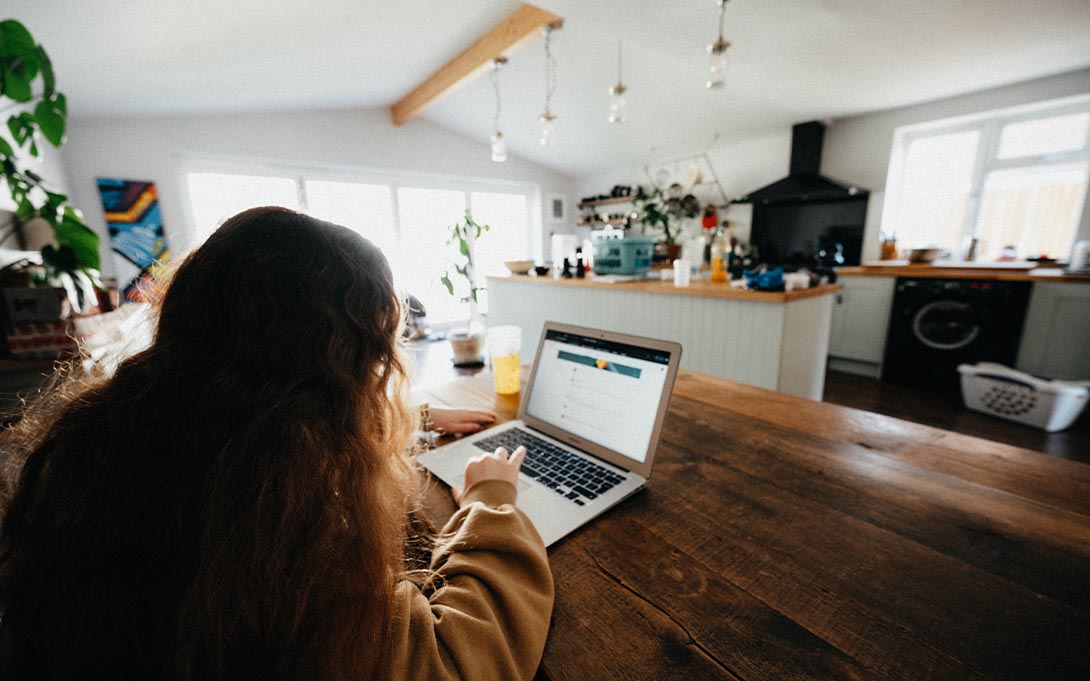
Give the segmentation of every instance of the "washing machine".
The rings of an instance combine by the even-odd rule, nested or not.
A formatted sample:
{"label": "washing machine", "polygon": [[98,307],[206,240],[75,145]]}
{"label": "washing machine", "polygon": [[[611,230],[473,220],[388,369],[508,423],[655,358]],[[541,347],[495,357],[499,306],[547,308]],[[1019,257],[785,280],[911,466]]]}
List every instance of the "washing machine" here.
{"label": "washing machine", "polygon": [[959,375],[956,368],[959,364],[987,361],[1013,366],[1018,350],[1030,289],[1030,282],[918,278],[897,278],[881,378],[890,383],[956,393],[959,388]]}

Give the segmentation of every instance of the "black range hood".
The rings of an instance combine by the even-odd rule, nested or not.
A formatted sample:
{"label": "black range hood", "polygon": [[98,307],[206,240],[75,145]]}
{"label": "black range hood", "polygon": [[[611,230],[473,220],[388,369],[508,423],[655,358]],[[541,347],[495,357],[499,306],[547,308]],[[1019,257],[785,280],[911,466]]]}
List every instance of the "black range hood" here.
{"label": "black range hood", "polygon": [[792,145],[789,175],[785,178],[754,191],[734,201],[734,203],[752,203],[756,205],[769,205],[791,203],[821,202],[866,199],[868,190],[843,184],[822,176],[819,172],[825,129],[825,125],[818,120],[794,125],[792,129]]}

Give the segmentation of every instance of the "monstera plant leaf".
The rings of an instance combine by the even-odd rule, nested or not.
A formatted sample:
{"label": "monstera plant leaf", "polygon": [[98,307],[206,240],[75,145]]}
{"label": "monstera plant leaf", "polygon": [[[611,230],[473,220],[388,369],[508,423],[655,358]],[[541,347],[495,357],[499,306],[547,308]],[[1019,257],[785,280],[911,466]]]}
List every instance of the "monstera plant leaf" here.
{"label": "monstera plant leaf", "polygon": [[43,140],[56,147],[63,145],[66,131],[67,103],[65,95],[57,91],[54,71],[49,56],[20,22],[9,19],[0,22],[0,109],[8,118],[0,121],[10,135],[10,141],[0,137],[0,186],[6,186],[14,204],[17,222],[25,222],[40,217],[51,225],[56,244],[42,248],[43,263],[53,279],[62,273],[67,273],[65,288],[83,298],[88,283],[97,279],[100,264],[99,237],[83,223],[80,213],[68,204],[68,197],[51,189],[45,179],[24,165],[23,158],[40,156]]}
{"label": "monstera plant leaf", "polygon": [[61,93],[56,93],[51,96],[43,99],[35,106],[34,115],[41,132],[52,145],[58,147],[63,143],[66,125],[67,104],[65,96]]}
{"label": "monstera plant leaf", "polygon": [[78,211],[67,205],[63,209],[63,215],[58,223],[54,225],[55,236],[60,246],[70,248],[75,254],[79,269],[100,270],[99,237],[83,221]]}

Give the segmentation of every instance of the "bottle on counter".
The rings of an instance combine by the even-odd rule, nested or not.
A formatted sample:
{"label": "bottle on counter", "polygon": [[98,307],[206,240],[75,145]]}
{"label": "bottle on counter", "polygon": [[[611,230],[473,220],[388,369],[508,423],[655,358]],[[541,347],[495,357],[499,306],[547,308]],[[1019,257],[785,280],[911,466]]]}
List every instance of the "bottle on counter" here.
{"label": "bottle on counter", "polygon": [[575,274],[576,278],[585,278],[586,268],[583,249],[581,247],[576,249],[576,261]]}
{"label": "bottle on counter", "polygon": [[724,232],[720,232],[712,239],[711,250],[711,266],[710,281],[717,283],[726,283],[728,280],[726,259],[729,248],[729,241],[727,236]]}

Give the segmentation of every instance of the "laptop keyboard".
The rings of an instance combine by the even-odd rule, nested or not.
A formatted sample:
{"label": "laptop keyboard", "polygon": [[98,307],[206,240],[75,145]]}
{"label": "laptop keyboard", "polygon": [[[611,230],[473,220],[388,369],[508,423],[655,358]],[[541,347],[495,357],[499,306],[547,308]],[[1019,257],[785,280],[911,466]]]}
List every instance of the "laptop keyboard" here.
{"label": "laptop keyboard", "polygon": [[511,453],[519,446],[526,446],[527,452],[521,467],[521,472],[581,507],[615,486],[626,478],[614,472],[518,428],[512,428],[495,435],[473,442],[477,447],[485,451],[492,452],[498,447],[504,447]]}

